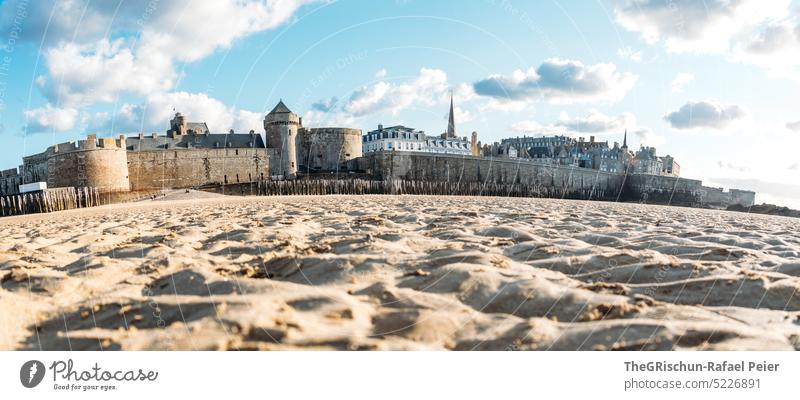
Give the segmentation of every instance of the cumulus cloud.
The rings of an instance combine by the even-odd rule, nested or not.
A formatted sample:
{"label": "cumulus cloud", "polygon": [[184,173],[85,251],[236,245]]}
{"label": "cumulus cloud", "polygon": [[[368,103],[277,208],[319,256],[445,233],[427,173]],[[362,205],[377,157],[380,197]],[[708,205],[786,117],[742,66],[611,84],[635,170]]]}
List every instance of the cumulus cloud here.
{"label": "cumulus cloud", "polygon": [[435,104],[435,100],[443,97],[448,90],[447,75],[443,70],[422,68],[419,74],[414,80],[398,84],[382,81],[361,88],[352,93],[347,101],[343,106],[343,111],[356,117],[362,116],[382,111],[389,111],[393,116],[412,105],[417,104],[431,106]]}
{"label": "cumulus cloud", "polygon": [[800,132],[800,121],[792,121],[794,122],[790,122],[786,123],[786,127],[791,130],[793,131]]}
{"label": "cumulus cloud", "polygon": [[800,80],[800,38],[797,34],[800,30],[800,24],[795,20],[788,19],[771,23],[754,32],[735,45],[733,49],[733,59],[746,64],[755,65],[764,69],[773,77],[782,77]]}
{"label": "cumulus cloud", "polygon": [[332,110],[338,103],[338,98],[334,96],[329,98],[320,100],[312,104],[311,107],[314,110],[322,112],[328,112]]}
{"label": "cumulus cloud", "polygon": [[113,114],[103,112],[94,114],[86,122],[87,130],[92,131],[132,132],[149,131],[164,131],[169,125],[169,121],[174,115],[173,109],[185,115],[190,122],[206,122],[212,132],[226,132],[232,128],[237,132],[246,132],[253,130],[260,132],[263,128],[263,114],[251,111],[232,108],[227,106],[222,102],[203,93],[172,92],[154,94],[147,97],[141,104],[124,104]]}
{"label": "cumulus cloud", "polygon": [[705,101],[695,102],[690,101],[683,105],[679,110],[669,113],[664,116],[664,120],[670,123],[673,128],[680,129],[706,128],[719,129],[725,128],[735,121],[744,117],[745,113],[743,109],[736,105],[723,105],[718,103]]}
{"label": "cumulus cloud", "polygon": [[791,0],[762,1],[758,0],[628,0],[615,9],[615,16],[618,23],[630,31],[639,33],[646,42],[653,43],[663,42],[669,52],[678,52],[722,53],[726,51],[733,40],[743,33],[766,21],[784,17]]}
{"label": "cumulus cloud", "polygon": [[796,11],[791,10],[792,0],[763,1],[759,0],[628,0],[614,10],[617,22],[629,31],[638,32],[646,42],[653,44],[662,43],[670,52],[683,53],[714,53],[727,55],[734,61],[757,66],[764,69],[772,76],[800,80],[800,28],[798,24]]}
{"label": "cumulus cloud", "polygon": [[13,28],[16,11],[23,7],[27,15],[20,39],[43,44],[42,50],[49,77],[42,86],[45,96],[54,104],[76,107],[113,100],[119,94],[143,95],[155,91],[167,92],[172,89],[178,76],[175,64],[199,60],[219,49],[229,48],[235,40],[256,32],[274,28],[289,20],[299,7],[315,0],[226,0],[198,2],[187,0],[152,2],[110,2],[81,0],[67,1],[45,0],[33,2],[20,0],[11,0],[1,4],[0,31],[6,32]]}
{"label": "cumulus cloud", "polygon": [[24,112],[26,123],[28,133],[55,132],[62,132],[74,129],[79,121],[79,113],[77,109],[71,108],[64,108],[54,107],[49,104],[44,107],[28,110]]}
{"label": "cumulus cloud", "polygon": [[[465,110],[460,107],[456,106],[454,109],[454,116],[456,123],[463,123],[472,121],[474,118],[472,114],[467,110]],[[443,120],[447,120],[449,116],[449,113],[447,113],[443,116]]]}
{"label": "cumulus cloud", "polygon": [[677,93],[682,92],[686,85],[687,85],[694,80],[694,75],[690,73],[679,73],[671,82],[671,88],[672,92],[676,92]]}
{"label": "cumulus cloud", "polygon": [[557,121],[550,124],[544,125],[535,121],[525,120],[512,124],[511,130],[517,132],[536,135],[566,135],[576,137],[591,135],[605,137],[612,141],[622,142],[623,134],[627,129],[630,138],[637,137],[642,145],[656,146],[665,143],[665,138],[654,133],[650,128],[639,125],[635,116],[631,113],[626,112],[616,116],[609,116],[597,110],[590,110],[586,115],[571,117],[567,114],[562,114]]}
{"label": "cumulus cloud", "polygon": [[474,90],[479,95],[508,100],[520,100],[541,99],[556,103],[568,103],[594,101],[619,101],[634,85],[639,77],[631,73],[619,73],[613,64],[605,63],[585,66],[581,61],[554,59],[547,60],[535,69],[531,68],[526,71],[516,70],[510,75],[492,75],[485,79],[474,83]]}
{"label": "cumulus cloud", "polygon": [[169,58],[158,54],[143,59],[135,57],[128,40],[122,39],[110,41],[104,39],[92,44],[80,45],[69,43],[45,50],[44,57],[50,78],[39,82],[48,100],[53,103],[74,106],[88,105],[97,102],[111,102],[118,94],[125,93],[140,95],[168,90],[173,85],[176,75],[171,66]]}

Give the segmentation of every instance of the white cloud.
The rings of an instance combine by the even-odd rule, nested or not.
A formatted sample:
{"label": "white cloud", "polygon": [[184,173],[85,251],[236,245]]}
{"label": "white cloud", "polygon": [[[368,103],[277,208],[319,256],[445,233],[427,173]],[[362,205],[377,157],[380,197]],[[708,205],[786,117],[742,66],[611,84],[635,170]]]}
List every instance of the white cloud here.
{"label": "white cloud", "polygon": [[631,113],[626,112],[616,116],[608,116],[597,110],[590,110],[585,116],[571,117],[567,113],[562,113],[558,120],[548,125],[543,125],[535,121],[525,120],[512,124],[511,130],[522,133],[537,135],[566,135],[576,137],[597,136],[604,137],[612,141],[621,142],[625,131],[629,133],[629,144],[632,148],[631,138],[637,137],[641,145],[658,146],[666,142],[665,137],[655,134],[649,127],[639,126],[636,117]]}
{"label": "white cloud", "polygon": [[535,69],[531,68],[526,71],[516,70],[510,75],[492,75],[485,79],[474,83],[475,92],[479,95],[508,100],[526,100],[541,99],[558,104],[566,104],[578,102],[607,101],[619,101],[634,85],[638,78],[635,74],[617,72],[615,65],[608,63],[602,63],[586,66],[581,61],[554,59],[547,60]]}
{"label": "white cloud", "polygon": [[418,76],[412,81],[397,84],[381,81],[371,85],[363,87],[353,92],[342,108],[347,113],[357,117],[382,111],[389,111],[393,116],[412,105],[422,105],[431,106],[435,104],[435,100],[444,97],[448,87],[446,74],[443,70],[422,68]]}
{"label": "white cloud", "polygon": [[618,23],[628,30],[639,33],[645,41],[651,44],[663,42],[669,52],[726,53],[732,41],[742,34],[764,22],[785,17],[791,0],[774,0],[770,1],[754,0],[628,0],[622,6],[615,8],[615,16]]}
{"label": "white cloud", "polygon": [[247,132],[251,130],[258,132],[263,130],[263,114],[246,110],[236,109],[227,106],[223,103],[202,93],[173,92],[149,95],[142,104],[124,104],[113,115],[106,113],[97,113],[91,116],[86,122],[88,130],[95,131],[100,130],[118,132],[160,131],[166,130],[174,113],[173,109],[182,113],[192,122],[206,122],[212,132],[226,132],[232,128],[237,132]]}
{"label": "white cloud", "polygon": [[477,98],[477,94],[476,94],[472,85],[466,83],[462,83],[458,85],[453,89],[454,101],[458,103],[464,103],[472,100]]}
{"label": "white cloud", "polygon": [[[456,124],[468,122],[472,121],[474,118],[472,114],[467,110],[465,110],[455,105],[454,110],[454,116]],[[444,117],[445,120],[447,120],[449,113],[447,113]]]}
{"label": "white cloud", "polygon": [[695,76],[690,73],[679,73],[671,82],[671,91],[677,93],[682,92],[685,87],[694,80]]}
{"label": "white cloud", "polygon": [[689,0],[629,0],[615,9],[616,21],[628,30],[640,33],[643,39],[650,44],[662,43],[672,53],[714,53],[728,56],[733,61],[761,67],[772,76],[800,80],[800,27],[796,11],[792,10],[792,0],[707,0],[703,1]]}
{"label": "white cloud", "polygon": [[119,39],[112,42],[104,39],[92,44],[82,45],[66,43],[45,51],[44,58],[50,77],[42,86],[46,96],[52,103],[74,106],[88,105],[97,102],[111,102],[119,94],[126,93],[145,95],[149,93],[166,91],[171,88],[176,77],[169,57],[162,54],[153,54],[149,57],[138,59],[133,53],[129,42],[123,39]]}
{"label": "white cloud", "polygon": [[375,78],[377,79],[381,79],[385,78],[387,74],[387,70],[385,68],[378,70],[375,74]]}
{"label": "white cloud", "polygon": [[716,102],[708,101],[704,101],[694,102],[690,101],[683,105],[679,110],[669,113],[664,116],[664,120],[670,123],[673,128],[680,129],[708,128],[717,129],[722,129],[726,128],[734,122],[741,119],[745,116],[744,110],[740,107],[736,105],[724,105]]}
{"label": "white cloud", "polygon": [[800,132],[800,121],[792,121],[794,122],[790,122],[786,123],[786,127],[791,130],[796,132]]}
{"label": "white cloud", "polygon": [[323,99],[322,99],[312,104],[311,107],[314,110],[324,112],[328,112],[332,110],[338,103],[339,99],[335,96]]}
{"label": "white cloud", "polygon": [[773,77],[782,77],[800,80],[800,38],[797,34],[800,30],[800,24],[795,20],[784,20],[769,24],[754,32],[748,37],[735,45],[732,51],[734,60],[747,64],[754,65],[764,69]]}
{"label": "white cloud", "polygon": [[66,1],[45,0],[33,2],[18,0],[12,0],[1,4],[0,31],[5,32],[13,28],[13,19],[19,6],[24,4],[27,15],[21,39],[44,44],[42,51],[49,76],[42,90],[52,104],[75,107],[111,101],[121,94],[146,95],[157,91],[166,92],[174,88],[177,78],[176,63],[197,61],[220,49],[229,48],[237,39],[261,31],[274,28],[288,21],[300,6],[315,0],[221,0],[200,2],[188,0],[152,2],[111,2],[80,0]]}
{"label": "white cloud", "polygon": [[23,113],[27,123],[27,133],[54,132],[64,132],[75,128],[78,122],[78,118],[79,114],[77,109],[71,108],[64,108],[54,107],[49,104],[44,107],[28,110]]}

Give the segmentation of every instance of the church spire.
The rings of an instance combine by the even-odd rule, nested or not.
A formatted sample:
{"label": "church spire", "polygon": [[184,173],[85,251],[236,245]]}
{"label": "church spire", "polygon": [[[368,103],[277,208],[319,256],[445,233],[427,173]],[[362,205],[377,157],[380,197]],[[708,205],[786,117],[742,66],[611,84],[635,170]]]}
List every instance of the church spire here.
{"label": "church spire", "polygon": [[446,138],[451,138],[456,137],[455,130],[454,113],[453,94],[451,90],[451,96],[450,107],[449,112],[448,125],[446,133]]}
{"label": "church spire", "polygon": [[627,129],[625,129],[624,137],[623,142],[622,148],[626,148],[627,150]]}

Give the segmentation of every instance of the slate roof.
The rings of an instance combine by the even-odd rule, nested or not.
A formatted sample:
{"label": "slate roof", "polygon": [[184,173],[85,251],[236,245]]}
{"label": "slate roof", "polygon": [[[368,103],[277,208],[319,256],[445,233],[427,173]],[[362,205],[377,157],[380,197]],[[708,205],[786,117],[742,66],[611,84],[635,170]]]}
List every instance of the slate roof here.
{"label": "slate roof", "polygon": [[277,113],[292,113],[292,111],[280,100],[278,104],[274,107],[270,114]]}
{"label": "slate roof", "polygon": [[141,140],[138,136],[126,137],[126,146],[128,151],[141,151],[165,149],[216,148],[266,148],[261,134],[237,133],[229,134],[191,134],[180,137],[172,138],[165,136],[158,136],[154,138],[151,136],[144,136]]}
{"label": "slate roof", "polygon": [[192,131],[200,134],[209,132],[209,128],[205,122],[189,122],[185,125],[187,125],[187,131]]}

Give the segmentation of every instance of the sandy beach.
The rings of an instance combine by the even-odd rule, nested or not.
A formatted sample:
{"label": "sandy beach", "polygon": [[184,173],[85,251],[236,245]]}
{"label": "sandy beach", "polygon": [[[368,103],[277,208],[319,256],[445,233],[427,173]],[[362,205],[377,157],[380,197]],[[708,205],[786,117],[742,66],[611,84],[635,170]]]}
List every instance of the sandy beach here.
{"label": "sandy beach", "polygon": [[190,350],[315,349],[385,350],[427,349],[482,350],[714,349],[719,350],[767,349],[800,350],[800,237],[798,219],[697,209],[629,204],[515,198],[395,196],[260,197],[184,196],[143,202],[0,219],[0,349],[91,350],[106,349],[135,350],[177,349]]}

